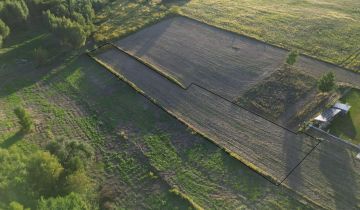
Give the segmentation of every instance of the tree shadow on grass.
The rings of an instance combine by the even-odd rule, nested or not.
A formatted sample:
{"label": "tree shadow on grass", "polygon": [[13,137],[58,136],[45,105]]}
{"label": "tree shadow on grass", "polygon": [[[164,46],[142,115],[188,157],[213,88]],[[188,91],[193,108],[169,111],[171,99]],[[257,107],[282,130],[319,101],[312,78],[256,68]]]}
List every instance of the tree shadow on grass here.
{"label": "tree shadow on grass", "polygon": [[0,144],[0,147],[6,149],[10,147],[19,141],[24,138],[25,132],[22,130],[20,130],[13,135]]}
{"label": "tree shadow on grass", "polygon": [[328,183],[334,194],[333,196],[334,202],[336,209],[355,209],[359,202],[357,195],[359,194],[357,179],[359,179],[359,168],[354,165],[352,160],[351,153],[344,145],[340,145],[337,143],[331,141],[329,142],[322,142],[322,148],[323,152],[321,153],[320,160],[320,170],[326,178]]}
{"label": "tree shadow on grass", "polygon": [[347,137],[353,139],[355,139],[357,135],[357,133],[356,128],[352,119],[350,115],[349,114],[345,114],[347,115],[341,116],[334,121],[330,128],[330,132],[335,135],[337,136],[341,136],[341,134],[343,134]]}

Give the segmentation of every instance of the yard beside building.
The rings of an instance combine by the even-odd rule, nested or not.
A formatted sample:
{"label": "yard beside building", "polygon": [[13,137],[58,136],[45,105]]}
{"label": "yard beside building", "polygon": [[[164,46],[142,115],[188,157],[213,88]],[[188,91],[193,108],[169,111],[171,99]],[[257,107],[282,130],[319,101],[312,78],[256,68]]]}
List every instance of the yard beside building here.
{"label": "yard beside building", "polygon": [[346,96],[341,99],[341,102],[349,104],[351,108],[348,114],[339,117],[335,119],[330,127],[330,132],[335,135],[339,137],[350,141],[355,144],[360,144],[360,90],[354,89],[353,90],[349,92]]}

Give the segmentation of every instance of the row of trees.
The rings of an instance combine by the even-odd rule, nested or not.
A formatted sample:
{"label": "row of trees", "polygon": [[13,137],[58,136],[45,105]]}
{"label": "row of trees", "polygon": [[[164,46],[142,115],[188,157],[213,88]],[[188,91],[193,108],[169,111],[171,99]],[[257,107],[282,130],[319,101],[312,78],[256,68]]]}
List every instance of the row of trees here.
{"label": "row of trees", "polygon": [[45,24],[57,39],[61,45],[65,47],[78,48],[85,44],[87,37],[90,36],[94,29],[93,20],[95,16],[95,11],[100,9],[111,0],[4,0],[0,2],[0,44],[10,35],[11,31],[18,30],[25,27],[29,27],[30,23]]}

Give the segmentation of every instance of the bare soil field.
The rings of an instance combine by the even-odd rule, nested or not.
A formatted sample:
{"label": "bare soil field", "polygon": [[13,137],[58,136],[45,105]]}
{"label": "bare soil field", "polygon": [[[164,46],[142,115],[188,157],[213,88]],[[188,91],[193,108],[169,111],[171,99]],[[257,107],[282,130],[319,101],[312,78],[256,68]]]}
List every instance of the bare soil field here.
{"label": "bare soil field", "polygon": [[190,86],[188,90],[185,90],[133,58],[115,48],[104,51],[96,55],[96,59],[104,65],[113,70],[113,71],[151,99],[168,112],[201,134],[210,139],[250,167],[278,183],[282,182],[286,177],[314,147],[318,144],[317,140],[305,135],[294,133],[271,122],[219,97],[204,89],[195,85]]}
{"label": "bare soil field", "polygon": [[[185,17],[175,17],[160,22],[116,42],[115,45],[150,64],[160,71],[179,82],[186,87],[193,83],[198,84],[232,101],[239,97],[252,86],[280,68],[287,57],[288,51],[244,36],[222,30]],[[335,73],[337,81],[351,84],[358,87],[360,83],[360,75],[330,64],[325,63],[305,56],[300,56],[295,66],[300,70],[305,72],[313,76],[318,77],[327,72],[331,71]]]}
{"label": "bare soil field", "polygon": [[321,142],[302,134],[295,134],[239,107],[195,85],[185,90],[120,50],[113,48],[109,48],[104,51],[99,50],[94,57],[97,61],[160,106],[175,117],[224,149],[248,166],[264,176],[284,185],[320,207],[327,209],[354,209],[359,208],[360,202],[359,194],[360,174],[359,162],[354,159],[355,149],[332,141],[326,136],[322,136],[315,132],[310,133],[325,140]]}
{"label": "bare soil field", "polygon": [[192,83],[198,84],[225,97],[230,100],[234,100],[255,83],[266,77],[277,69],[283,62],[288,52],[256,41],[251,39],[208,26],[199,22],[183,17],[175,17],[161,22],[138,32],[114,43],[119,47],[133,55],[142,59],[153,65],[157,69],[174,78],[187,88]]}
{"label": "bare soil field", "polygon": [[[325,139],[321,142],[305,134],[297,134],[262,117],[231,102],[265,82],[273,75],[279,73],[288,52],[280,48],[269,46],[264,43],[217,29],[183,17],[177,17],[164,21],[142,30],[126,38],[95,52],[91,55],[101,64],[160,107],[182,122],[214,143],[248,166],[276,184],[283,184],[319,206],[328,209],[354,209],[359,208],[360,199],[357,195],[360,181],[360,164],[353,159],[355,150],[333,142],[326,136],[321,136],[316,133],[309,133]],[[357,86],[360,82],[360,76],[339,67],[301,55],[295,66],[302,78],[318,77],[327,72],[331,71],[335,73],[337,81]],[[314,79],[303,85],[306,90],[297,90],[298,95],[291,97],[296,105],[303,104],[302,97],[308,96],[307,100],[318,96],[312,92],[314,88]],[[331,96],[324,95],[318,100],[320,104]],[[289,86],[284,92],[280,91],[284,94],[293,87]],[[286,112],[278,115],[290,117]]]}

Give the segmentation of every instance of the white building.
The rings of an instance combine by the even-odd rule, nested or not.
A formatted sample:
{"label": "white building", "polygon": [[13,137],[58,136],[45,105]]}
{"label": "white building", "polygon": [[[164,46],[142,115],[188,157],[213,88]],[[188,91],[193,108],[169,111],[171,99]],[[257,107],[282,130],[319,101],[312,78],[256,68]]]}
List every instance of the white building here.
{"label": "white building", "polygon": [[319,126],[319,128],[323,129],[330,125],[330,124],[334,118],[340,114],[347,114],[349,111],[351,107],[347,104],[343,104],[343,103],[338,102],[330,108],[325,110],[321,114],[314,118],[314,119],[317,123]]}

